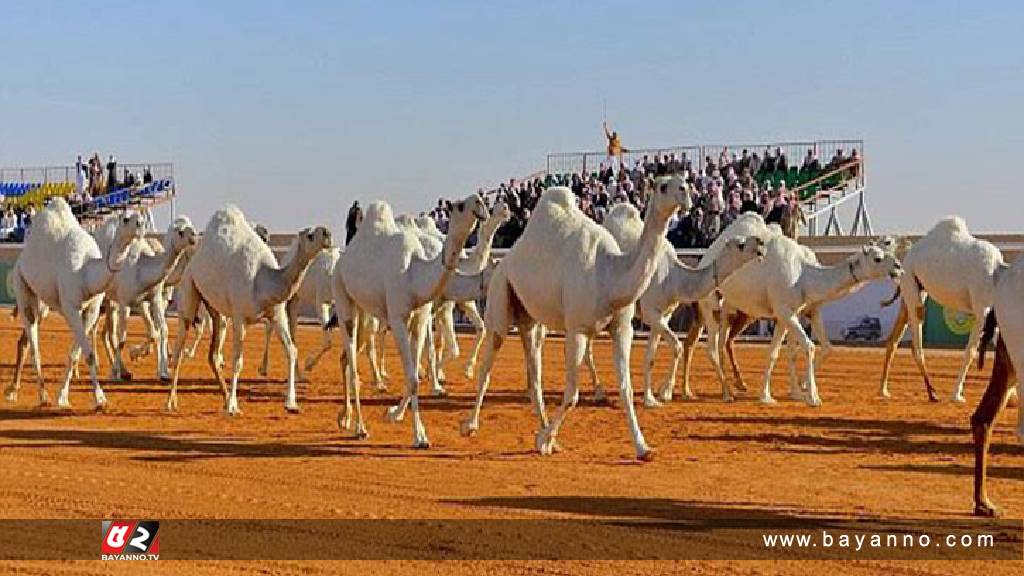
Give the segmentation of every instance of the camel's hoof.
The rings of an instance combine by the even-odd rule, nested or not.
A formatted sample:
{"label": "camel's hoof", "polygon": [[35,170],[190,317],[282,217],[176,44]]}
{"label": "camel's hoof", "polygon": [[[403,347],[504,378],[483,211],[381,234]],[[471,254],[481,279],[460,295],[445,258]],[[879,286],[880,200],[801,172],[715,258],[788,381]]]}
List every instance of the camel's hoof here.
{"label": "camel's hoof", "polygon": [[93,411],[97,413],[105,413],[109,407],[109,403],[105,401],[101,403],[94,403],[93,407]]}
{"label": "camel's hoof", "polygon": [[[760,403],[764,405],[773,405],[777,404],[777,400],[771,396],[762,396],[759,400]],[[798,399],[802,400],[802,397]]]}
{"label": "camel's hoof", "polygon": [[464,437],[471,437],[475,436],[478,432],[478,424],[471,419],[467,419],[460,423],[460,434]]}
{"label": "camel's hoof", "polygon": [[385,393],[388,391],[388,387],[385,383],[381,382],[382,383],[378,383],[375,385],[377,393]]}
{"label": "camel's hoof", "polygon": [[337,424],[340,430],[351,430],[351,417],[343,411],[338,414],[337,420]]}
{"label": "camel's hoof", "polygon": [[393,406],[386,410],[384,417],[386,422],[392,423],[396,423],[401,422],[404,418],[404,412],[400,411],[399,407]]}
{"label": "camel's hoof", "polygon": [[881,398],[886,399],[890,399],[891,397],[891,393],[886,389],[882,389],[884,390],[880,390],[879,395]]}
{"label": "camel's hoof", "polygon": [[797,401],[803,401],[806,399],[806,395],[802,391],[798,390],[791,390],[789,394],[790,400]]}
{"label": "camel's hoof", "polygon": [[426,439],[422,439],[424,440],[419,440],[415,442],[412,446],[413,449],[418,450],[425,450],[431,448],[431,443]]}
{"label": "camel's hoof", "polygon": [[126,382],[131,382],[133,379],[133,375],[130,371],[126,370],[122,370],[120,376],[120,380]]}
{"label": "camel's hoof", "polygon": [[819,396],[815,396],[810,398],[806,402],[807,406],[812,407],[819,407],[823,404]]}
{"label": "camel's hoof", "polygon": [[12,388],[8,388],[5,392],[5,397],[7,402],[11,403],[15,403],[17,401],[18,391]]}
{"label": "camel's hoof", "polygon": [[448,396],[448,393],[446,389],[442,387],[439,387],[432,390],[432,396],[439,398],[443,398]]}
{"label": "camel's hoof", "polygon": [[993,518],[1001,517],[1002,513],[1000,509],[990,503],[977,503],[972,514],[975,516]]}
{"label": "camel's hoof", "polygon": [[[366,429],[360,429],[354,434],[354,438],[358,440],[364,440],[368,439],[370,435]],[[428,446],[429,448],[429,443]]]}
{"label": "camel's hoof", "polygon": [[475,369],[472,367],[468,367],[463,371],[464,377],[468,380],[472,380],[474,377]]}
{"label": "camel's hoof", "polygon": [[741,380],[737,380],[734,384],[734,386],[738,392],[743,393],[747,392],[749,389],[747,385]]}
{"label": "camel's hoof", "polygon": [[539,454],[544,455],[550,455],[554,453],[554,447],[555,443],[554,438],[551,437],[545,428],[537,432],[535,438],[535,446]]}
{"label": "camel's hoof", "polygon": [[960,394],[954,394],[951,399],[953,403],[961,403],[961,404],[966,402],[966,399],[964,395]]}
{"label": "camel's hoof", "polygon": [[268,376],[268,370],[265,366],[258,368],[258,372],[259,376],[264,378]]}
{"label": "camel's hoof", "polygon": [[723,394],[723,402],[727,403],[731,403],[735,401],[735,397],[733,395],[729,394]]}
{"label": "camel's hoof", "polygon": [[301,413],[301,408],[297,405],[291,406],[285,405],[285,409],[288,414],[291,414],[296,415]]}
{"label": "camel's hoof", "polygon": [[229,406],[225,411],[226,415],[233,417],[238,417],[242,415],[242,410],[237,406]]}
{"label": "camel's hoof", "polygon": [[644,462],[653,462],[655,459],[655,452],[656,452],[653,448],[647,447],[642,452],[637,455],[637,460]]}
{"label": "camel's hoof", "polygon": [[644,402],[644,407],[648,409],[654,409],[662,407],[662,403],[653,396],[655,395],[651,394],[649,395],[645,395]]}
{"label": "camel's hoof", "polygon": [[305,371],[310,371],[314,368],[316,363],[311,360],[312,359],[307,359],[304,363],[304,367]]}
{"label": "camel's hoof", "polygon": [[171,382],[172,379],[170,375],[164,374],[158,375],[158,377],[162,383],[167,383]]}

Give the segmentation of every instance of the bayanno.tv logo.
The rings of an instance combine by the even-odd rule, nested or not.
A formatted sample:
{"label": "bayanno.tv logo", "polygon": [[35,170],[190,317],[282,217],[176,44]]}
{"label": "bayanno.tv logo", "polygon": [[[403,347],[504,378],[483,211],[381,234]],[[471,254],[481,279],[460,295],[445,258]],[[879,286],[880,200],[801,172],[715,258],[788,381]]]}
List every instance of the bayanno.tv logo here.
{"label": "bayanno.tv logo", "polygon": [[101,560],[158,560],[160,550],[158,521],[141,521],[137,520],[117,521],[104,520],[102,524]]}

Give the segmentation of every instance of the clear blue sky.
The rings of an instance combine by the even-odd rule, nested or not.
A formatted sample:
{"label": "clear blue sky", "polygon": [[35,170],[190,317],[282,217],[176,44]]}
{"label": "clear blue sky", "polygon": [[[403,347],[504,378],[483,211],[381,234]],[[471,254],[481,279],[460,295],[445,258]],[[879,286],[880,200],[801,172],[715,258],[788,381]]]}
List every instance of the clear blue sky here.
{"label": "clear blue sky", "polygon": [[918,232],[943,215],[959,212],[977,231],[1020,231],[1024,202],[1019,178],[1024,141],[1024,41],[1019,34],[1024,11],[1020,2],[731,2],[304,2],[0,2],[0,166],[69,163],[77,153],[114,153],[123,161],[172,160],[177,166],[181,196],[178,208],[202,223],[223,202],[238,202],[253,219],[283,231],[318,222],[338,227],[351,200],[385,198],[402,211],[428,207],[439,195],[456,196],[541,167],[547,152],[601,148],[602,99],[606,99],[609,119],[631,147],[845,137],[866,139],[871,203],[876,229]]}

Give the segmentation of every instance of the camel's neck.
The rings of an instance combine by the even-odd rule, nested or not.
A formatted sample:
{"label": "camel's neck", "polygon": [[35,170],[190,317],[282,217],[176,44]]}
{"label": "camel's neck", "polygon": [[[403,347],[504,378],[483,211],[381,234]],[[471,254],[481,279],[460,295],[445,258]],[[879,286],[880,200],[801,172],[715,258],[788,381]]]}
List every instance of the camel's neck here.
{"label": "camel's neck", "polygon": [[408,283],[411,287],[412,303],[414,308],[435,300],[442,295],[448,282],[454,273],[453,268],[457,262],[448,262],[446,254],[456,253],[464,243],[467,234],[449,233],[446,237],[440,253],[434,259],[426,260],[415,254],[406,273]]}
{"label": "camel's neck", "polygon": [[609,274],[606,278],[610,288],[608,297],[613,309],[617,309],[637,300],[646,288],[656,268],[667,226],[667,218],[659,218],[649,213],[644,222],[644,228],[636,248],[632,251],[612,258]]}
{"label": "camel's neck", "polygon": [[264,311],[291,298],[298,289],[312,258],[305,258],[297,255],[284,266],[280,268],[261,266],[257,273],[254,287],[257,310]]}
{"label": "camel's neck", "polygon": [[482,271],[475,274],[466,274],[457,272],[452,275],[446,284],[443,293],[445,299],[456,302],[464,302],[472,300],[478,300],[484,298],[486,294],[486,281],[485,277],[486,271]]}
{"label": "camel's neck", "polygon": [[478,233],[478,240],[477,244],[468,256],[460,262],[459,267],[460,272],[467,274],[476,274],[484,270],[489,262],[491,253],[493,240],[497,230],[501,224],[501,218],[492,216],[481,224]]}
{"label": "camel's neck", "polygon": [[805,304],[815,304],[835,299],[854,291],[865,283],[867,279],[861,277],[852,270],[849,262],[843,262],[834,266],[824,266],[813,264],[805,264],[801,273],[800,284],[804,294]]}
{"label": "camel's neck", "polygon": [[165,250],[161,254],[150,255],[142,254],[138,261],[138,281],[140,294],[148,291],[156,285],[166,280],[171,273],[175,269],[183,251],[175,250],[169,246],[165,246]]}
{"label": "camel's neck", "polygon": [[124,260],[127,250],[127,246],[117,252],[113,247],[101,257],[88,260],[83,266],[83,301],[107,290],[120,267],[124,265]]}
{"label": "camel's neck", "polygon": [[724,277],[720,276],[716,262],[707,267],[694,269],[674,260],[670,275],[671,294],[675,295],[677,301],[691,302],[701,300],[713,291],[716,287],[716,278],[720,280]]}

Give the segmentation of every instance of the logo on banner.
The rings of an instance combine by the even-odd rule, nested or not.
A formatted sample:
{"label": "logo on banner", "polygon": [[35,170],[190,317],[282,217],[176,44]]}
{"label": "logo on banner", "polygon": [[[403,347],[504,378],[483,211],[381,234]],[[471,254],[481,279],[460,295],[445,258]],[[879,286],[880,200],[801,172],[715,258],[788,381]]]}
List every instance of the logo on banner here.
{"label": "logo on banner", "polygon": [[117,521],[105,520],[102,524],[101,560],[158,560],[160,551],[159,540],[159,521],[145,520],[121,520]]}
{"label": "logo on banner", "polygon": [[954,334],[961,336],[967,336],[974,326],[974,317],[972,314],[943,308],[943,315],[945,323],[950,331]]}

